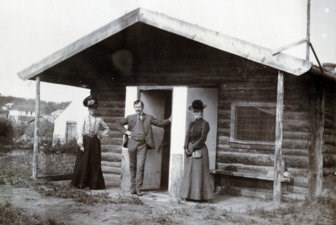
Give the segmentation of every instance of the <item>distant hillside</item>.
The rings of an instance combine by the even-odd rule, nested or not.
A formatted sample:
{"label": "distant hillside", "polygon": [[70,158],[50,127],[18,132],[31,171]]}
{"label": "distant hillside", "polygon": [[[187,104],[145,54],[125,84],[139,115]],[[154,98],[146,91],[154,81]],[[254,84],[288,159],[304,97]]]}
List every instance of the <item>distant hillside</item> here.
{"label": "distant hillside", "polygon": [[[35,100],[33,99],[29,99],[21,98],[10,96],[4,96],[0,95],[0,108],[4,106],[8,103],[13,103],[13,105],[16,109],[19,105],[20,108],[29,108],[29,109],[33,106],[35,106]],[[41,100],[40,105],[41,114],[50,114],[50,113],[60,109],[64,109],[71,103],[69,102],[64,102],[58,103],[52,102],[42,101]]]}

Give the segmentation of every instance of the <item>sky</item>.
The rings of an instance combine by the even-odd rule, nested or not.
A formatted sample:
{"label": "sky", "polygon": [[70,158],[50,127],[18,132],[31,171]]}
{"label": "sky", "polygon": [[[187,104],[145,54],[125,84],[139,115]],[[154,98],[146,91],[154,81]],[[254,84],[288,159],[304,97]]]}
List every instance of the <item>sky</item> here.
{"label": "sky", "polygon": [[[169,0],[126,0],[122,1],[116,0],[18,0],[0,0],[0,95],[30,98],[35,98],[35,81],[22,81],[18,76],[17,73],[109,22],[117,18],[113,15],[122,15],[140,6],[154,11],[158,11],[174,17],[207,27],[214,30],[219,30],[226,34],[238,37],[266,47],[277,48],[299,40],[305,37],[306,29],[306,0],[233,0],[211,0],[217,7],[210,9],[208,0]],[[320,62],[331,62],[336,63],[336,0],[312,0],[312,14],[311,31],[313,45],[319,56]],[[61,102],[84,97],[89,94],[89,90],[41,82],[41,100]],[[302,54],[303,46],[299,46],[298,54]],[[213,17],[207,17],[210,13]],[[188,9],[184,11],[180,9]]]}

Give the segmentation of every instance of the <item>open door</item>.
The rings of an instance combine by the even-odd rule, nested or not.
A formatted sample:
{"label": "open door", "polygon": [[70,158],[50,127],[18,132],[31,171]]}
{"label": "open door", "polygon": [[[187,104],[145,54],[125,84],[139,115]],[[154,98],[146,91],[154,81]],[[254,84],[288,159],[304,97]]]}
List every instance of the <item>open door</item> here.
{"label": "open door", "polygon": [[[155,146],[155,149],[148,149],[147,154],[145,166],[143,186],[143,190],[156,189],[167,189],[168,187],[169,172],[170,138],[170,126],[164,128],[152,126],[153,133]],[[140,98],[144,103],[144,112],[153,116],[158,119],[164,119],[169,117],[171,113],[171,108],[172,90],[140,90]]]}

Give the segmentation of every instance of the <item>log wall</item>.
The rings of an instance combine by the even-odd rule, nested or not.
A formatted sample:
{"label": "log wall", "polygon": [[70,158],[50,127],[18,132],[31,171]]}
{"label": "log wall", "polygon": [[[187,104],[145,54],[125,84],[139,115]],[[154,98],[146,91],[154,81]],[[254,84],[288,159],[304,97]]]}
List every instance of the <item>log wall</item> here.
{"label": "log wall", "polygon": [[102,82],[95,88],[91,91],[97,96],[99,103],[99,113],[107,124],[110,126],[111,132],[109,136],[101,140],[102,150],[102,168],[105,181],[107,186],[119,186],[121,181],[121,164],[122,142],[122,137],[121,133],[117,130],[113,124],[117,120],[124,117],[125,101],[125,96],[126,90],[124,86],[107,85],[107,83]]}
{"label": "log wall", "polygon": [[325,99],[324,122],[324,132],[323,161],[323,172],[324,176],[332,174],[336,171],[336,82],[324,82],[325,90]]}

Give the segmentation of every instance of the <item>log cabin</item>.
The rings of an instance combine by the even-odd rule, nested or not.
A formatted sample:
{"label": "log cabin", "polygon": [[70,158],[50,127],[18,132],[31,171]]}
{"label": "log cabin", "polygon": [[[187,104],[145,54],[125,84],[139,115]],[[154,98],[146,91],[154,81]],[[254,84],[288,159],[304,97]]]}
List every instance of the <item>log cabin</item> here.
{"label": "log cabin", "polygon": [[269,199],[276,201],[299,199],[311,199],[321,194],[323,187],[323,177],[332,174],[336,169],[336,74],[314,66],[311,62],[269,49],[193,24],[162,14],[141,8],[138,8],[85,36],[20,72],[18,76],[25,80],[28,79],[87,88],[100,100],[100,113],[112,129],[110,136],[102,140],[102,163],[105,180],[111,185],[116,185],[127,191],[129,179],[127,156],[127,149],[122,147],[122,135],[113,127],[113,123],[120,118],[132,112],[133,101],[140,97],[145,103],[145,112],[155,115],[158,119],[172,116],[171,127],[156,130],[156,149],[148,153],[145,171],[145,189],[154,189],[166,190],[171,196],[178,196],[183,167],[183,144],[186,127],[191,118],[187,108],[192,100],[201,98],[207,105],[204,116],[209,122],[211,127],[207,142],[210,156],[210,171],[213,175],[216,187],[231,194]]}

